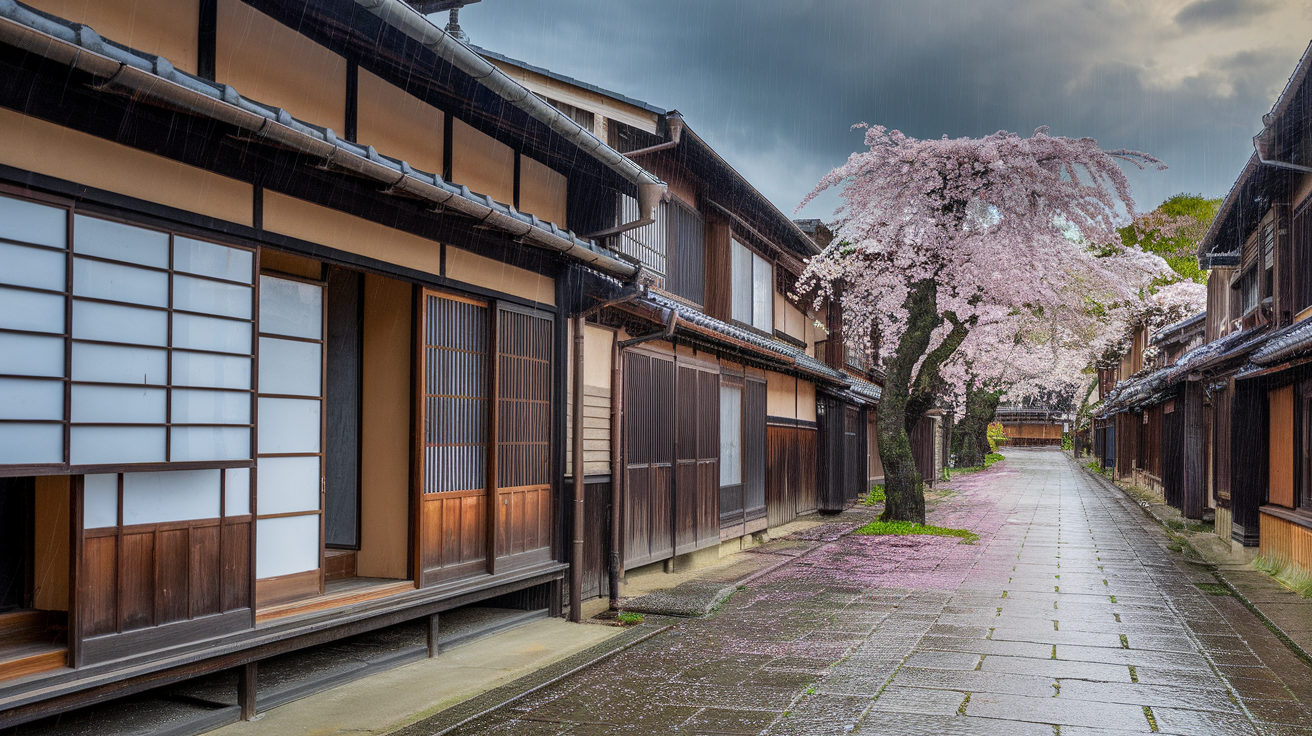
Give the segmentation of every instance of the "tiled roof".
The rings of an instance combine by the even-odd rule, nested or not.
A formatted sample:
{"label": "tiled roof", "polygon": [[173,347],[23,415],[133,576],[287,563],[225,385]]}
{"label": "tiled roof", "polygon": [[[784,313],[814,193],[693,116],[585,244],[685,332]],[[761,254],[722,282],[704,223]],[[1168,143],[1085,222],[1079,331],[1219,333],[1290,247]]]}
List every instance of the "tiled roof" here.
{"label": "tiled roof", "polygon": [[1252,363],[1263,366],[1271,365],[1308,352],[1312,349],[1312,320],[1305,320],[1272,334],[1262,347],[1256,350],[1250,358]]}

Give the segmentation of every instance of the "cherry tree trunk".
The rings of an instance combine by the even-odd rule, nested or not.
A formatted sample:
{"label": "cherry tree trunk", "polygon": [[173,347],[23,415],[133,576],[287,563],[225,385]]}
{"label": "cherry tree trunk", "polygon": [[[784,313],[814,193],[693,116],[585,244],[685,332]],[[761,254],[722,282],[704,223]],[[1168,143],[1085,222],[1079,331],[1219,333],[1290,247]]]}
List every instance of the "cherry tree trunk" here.
{"label": "cherry tree trunk", "polygon": [[943,322],[937,311],[937,284],[930,279],[914,283],[905,301],[908,313],[906,328],[899,341],[895,354],[888,359],[885,383],[879,410],[877,428],[880,452],[885,474],[885,507],[880,519],[888,521],[908,521],[925,524],[924,480],[917,469],[910,441],[911,430],[929,408],[924,401],[913,401],[914,368],[928,348],[932,332]]}
{"label": "cherry tree trunk", "polygon": [[987,390],[973,385],[967,388],[965,414],[954,428],[953,439],[953,451],[956,456],[956,467],[975,467],[983,465],[985,457],[990,451],[987,435],[988,425],[993,420],[1000,397],[1000,392]]}

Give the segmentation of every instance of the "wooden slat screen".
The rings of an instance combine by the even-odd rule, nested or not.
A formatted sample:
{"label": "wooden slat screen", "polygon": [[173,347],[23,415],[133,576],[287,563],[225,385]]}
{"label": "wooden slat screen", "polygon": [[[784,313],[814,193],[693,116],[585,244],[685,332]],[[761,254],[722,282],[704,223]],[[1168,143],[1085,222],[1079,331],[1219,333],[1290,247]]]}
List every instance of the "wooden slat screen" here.
{"label": "wooden slat screen", "polygon": [[667,222],[666,230],[669,271],[667,285],[668,291],[697,304],[703,304],[705,300],[705,231],[702,219],[696,212],[673,201],[666,206]]}
{"label": "wooden slat screen", "polygon": [[1297,432],[1295,447],[1300,450],[1296,457],[1297,466],[1296,471],[1299,486],[1297,490],[1300,506],[1305,509],[1312,509],[1312,380],[1306,379],[1297,384],[1296,409],[1297,413],[1295,417]]}
{"label": "wooden slat screen", "polygon": [[626,479],[624,497],[624,559],[626,567],[634,567],[672,556],[674,550],[671,499],[675,421],[673,403],[669,398],[674,395],[674,362],[642,354],[629,353],[625,355],[625,405]]}
{"label": "wooden slat screen", "polygon": [[1294,386],[1286,385],[1269,392],[1269,460],[1268,483],[1269,503],[1292,508],[1296,506],[1294,491]]}
{"label": "wooden slat screen", "polygon": [[502,488],[550,484],[550,479],[553,322],[548,318],[502,309],[498,319],[498,360],[497,485]]}
{"label": "wooden slat screen", "polygon": [[[764,381],[748,379],[745,383],[743,402],[743,471],[744,487],[743,494],[744,520],[748,522],[758,519],[764,520],[767,515],[766,496],[765,492],[767,387]],[[758,531],[750,528],[745,531]]]}
{"label": "wooden slat screen", "polygon": [[1214,393],[1212,399],[1213,408],[1214,482],[1216,498],[1228,504],[1231,496],[1231,478],[1230,463],[1232,394],[1224,389]]}
{"label": "wooden slat screen", "polygon": [[426,307],[424,402],[424,493],[480,489],[485,487],[488,437],[488,307],[429,294]]}

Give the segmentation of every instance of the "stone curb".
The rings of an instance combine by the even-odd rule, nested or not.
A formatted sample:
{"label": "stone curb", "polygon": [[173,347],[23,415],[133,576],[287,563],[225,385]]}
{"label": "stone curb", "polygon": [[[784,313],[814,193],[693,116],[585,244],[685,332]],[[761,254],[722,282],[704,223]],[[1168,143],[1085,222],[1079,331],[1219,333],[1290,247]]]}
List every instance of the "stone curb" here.
{"label": "stone curb", "polygon": [[[1240,603],[1257,617],[1288,649],[1306,663],[1312,666],[1312,653],[1300,645],[1282,629],[1255,604],[1242,593],[1213,563],[1207,562],[1208,566],[1212,568],[1211,573]],[[1145,515],[1152,519],[1168,533],[1173,532],[1164,519],[1153,509],[1152,505],[1141,502],[1134,498],[1121,487],[1100,474],[1094,472],[1080,464],[1081,469],[1095,479],[1117,491],[1141,508]]]}

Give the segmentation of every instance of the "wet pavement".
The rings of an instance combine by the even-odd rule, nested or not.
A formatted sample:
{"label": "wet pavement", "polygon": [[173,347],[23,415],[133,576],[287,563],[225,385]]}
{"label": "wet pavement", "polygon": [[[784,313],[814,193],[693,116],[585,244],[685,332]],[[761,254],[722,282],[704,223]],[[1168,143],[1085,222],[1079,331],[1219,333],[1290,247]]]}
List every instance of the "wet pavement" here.
{"label": "wet pavement", "polygon": [[[1057,451],[1013,449],[1005,462],[986,472],[954,478],[931,510],[930,523],[971,529],[982,537],[974,545],[943,537],[833,537],[868,518],[850,511],[810,534],[825,544],[740,589],[712,615],[695,619],[649,619],[644,625],[676,623],[663,633],[447,732],[465,734],[981,734],[1085,736],[1145,733],[1198,734],[1312,734],[1312,670],[1220,585],[1208,569],[1167,548],[1168,537],[1125,496],[1105,486]],[[432,733],[442,728],[436,723],[408,728],[407,733]]]}

